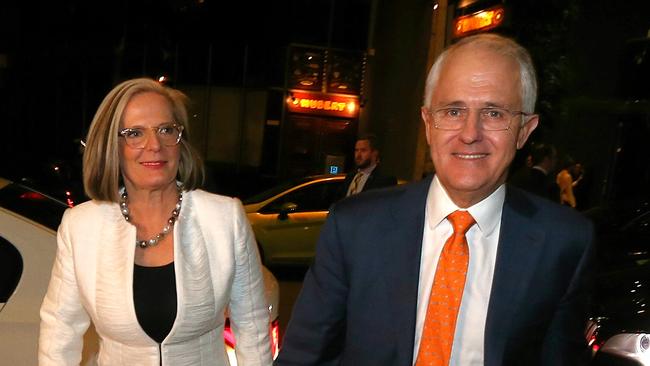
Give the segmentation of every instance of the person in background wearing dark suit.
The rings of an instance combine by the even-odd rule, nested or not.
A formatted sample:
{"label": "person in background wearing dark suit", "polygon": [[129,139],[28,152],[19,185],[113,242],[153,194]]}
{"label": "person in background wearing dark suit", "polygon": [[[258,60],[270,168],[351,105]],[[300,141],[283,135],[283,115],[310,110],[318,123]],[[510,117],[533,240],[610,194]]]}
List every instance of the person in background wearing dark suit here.
{"label": "person in background wearing dark suit", "polygon": [[540,120],[534,112],[537,86],[533,64],[527,51],[511,39],[494,34],[481,34],[460,39],[438,57],[427,78],[422,116],[436,174],[417,183],[356,195],[334,205],[322,230],[314,261],[307,273],[288,325],[276,366],[302,365],[445,366],[579,366],[588,361],[589,354],[583,332],[587,319],[589,286],[591,282],[593,227],[587,219],[571,209],[505,184],[510,164]]}
{"label": "person in background wearing dark suit", "polygon": [[557,149],[551,144],[538,143],[532,145],[530,153],[531,166],[525,166],[519,169],[508,182],[513,185],[530,192],[554,201],[558,198],[558,191],[552,175],[557,163]]}
{"label": "person in background wearing dark suit", "polygon": [[393,176],[384,175],[379,168],[379,150],[377,146],[377,139],[375,135],[371,134],[367,134],[359,137],[355,144],[354,156],[356,169],[347,174],[346,178],[343,185],[345,191],[340,193],[341,198],[374,189],[387,187],[396,185],[398,180]]}

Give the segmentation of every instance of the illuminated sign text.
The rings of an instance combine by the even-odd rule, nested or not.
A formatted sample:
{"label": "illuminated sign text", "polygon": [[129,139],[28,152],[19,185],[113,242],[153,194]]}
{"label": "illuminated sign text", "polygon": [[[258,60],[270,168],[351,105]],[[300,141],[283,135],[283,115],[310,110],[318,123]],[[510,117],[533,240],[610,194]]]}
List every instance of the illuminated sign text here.
{"label": "illuminated sign text", "polygon": [[505,10],[501,5],[496,7],[490,8],[473,14],[459,17],[454,22],[454,37],[460,37],[472,33],[492,29],[502,24],[505,16]]}
{"label": "illuminated sign text", "polygon": [[313,114],[319,114],[353,118],[358,116],[358,103],[356,97],[349,97],[337,95],[333,95],[318,93],[296,92],[292,92],[287,99],[287,106],[289,111],[293,112]]}

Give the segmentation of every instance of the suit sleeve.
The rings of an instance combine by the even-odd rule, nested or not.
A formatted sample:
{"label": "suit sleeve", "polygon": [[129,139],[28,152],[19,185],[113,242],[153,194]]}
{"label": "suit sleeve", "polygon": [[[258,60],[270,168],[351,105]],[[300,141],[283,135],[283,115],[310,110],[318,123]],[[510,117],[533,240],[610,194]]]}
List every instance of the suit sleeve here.
{"label": "suit sleeve", "polygon": [[261,268],[261,264],[254,236],[240,202],[236,199],[234,212],[235,242],[235,272],[230,302],[230,316],[231,324],[236,340],[235,351],[239,365],[247,366],[256,365],[270,365],[272,361],[269,334],[269,327],[270,319],[264,292],[264,283]]}
{"label": "suit sleeve", "polygon": [[543,365],[554,366],[576,366],[588,364],[589,356],[589,351],[583,334],[588,314],[589,300],[593,285],[594,263],[593,226],[589,225],[588,230],[584,230],[582,238],[578,239],[583,245],[584,250],[565,294],[557,307],[546,334],[542,350]]}
{"label": "suit sleeve", "polygon": [[71,244],[71,239],[68,234],[69,210],[65,214],[57,234],[57,251],[51,275],[49,286],[40,311],[41,322],[40,327],[38,357],[40,366],[55,365],[77,365],[81,362],[83,343],[83,336],[90,323],[90,318],[83,307],[77,285],[74,267],[74,259]]}
{"label": "suit sleeve", "polygon": [[293,313],[286,332],[280,354],[275,364],[280,366],[299,365],[322,365],[337,364],[341,352],[346,330],[346,304],[348,291],[342,243],[337,226],[337,216],[334,209],[324,226],[317,247],[315,260],[306,275],[301,292],[294,306]]}

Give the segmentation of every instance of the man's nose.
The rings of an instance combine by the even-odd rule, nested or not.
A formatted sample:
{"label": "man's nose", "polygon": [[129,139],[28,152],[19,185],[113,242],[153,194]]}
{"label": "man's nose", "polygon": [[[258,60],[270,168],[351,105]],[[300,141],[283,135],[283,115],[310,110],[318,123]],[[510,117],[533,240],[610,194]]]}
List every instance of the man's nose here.
{"label": "man's nose", "polygon": [[459,132],[459,137],[463,142],[467,143],[471,143],[481,139],[483,131],[481,119],[480,115],[480,111],[476,110],[471,110],[462,128]]}

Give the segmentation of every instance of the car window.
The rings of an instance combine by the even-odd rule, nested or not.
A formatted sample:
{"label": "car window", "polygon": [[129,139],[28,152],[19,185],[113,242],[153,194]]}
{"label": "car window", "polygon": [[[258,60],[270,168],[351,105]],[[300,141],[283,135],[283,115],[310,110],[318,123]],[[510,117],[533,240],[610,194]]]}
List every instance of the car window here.
{"label": "car window", "polygon": [[53,230],[57,230],[64,212],[67,207],[65,204],[35,191],[30,190],[20,185],[14,184],[10,184],[0,190],[0,206],[48,227]]}
{"label": "car window", "polygon": [[6,303],[15,290],[22,275],[23,269],[23,261],[20,253],[17,248],[5,239],[0,236],[0,303]]}
{"label": "car window", "polygon": [[305,178],[301,178],[288,181],[273,187],[269,189],[249,197],[244,198],[242,201],[243,205],[259,203],[275,196],[295,186],[302,184],[306,182]]}
{"label": "car window", "polygon": [[295,190],[285,195],[278,198],[261,209],[260,213],[268,214],[280,212],[282,206],[286,203],[293,203],[297,205],[295,212],[327,211],[334,202],[337,197],[339,190],[343,183],[343,180],[329,180],[331,181],[318,182]]}

